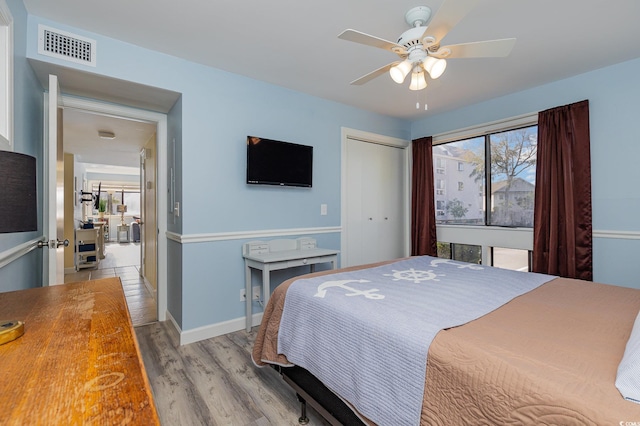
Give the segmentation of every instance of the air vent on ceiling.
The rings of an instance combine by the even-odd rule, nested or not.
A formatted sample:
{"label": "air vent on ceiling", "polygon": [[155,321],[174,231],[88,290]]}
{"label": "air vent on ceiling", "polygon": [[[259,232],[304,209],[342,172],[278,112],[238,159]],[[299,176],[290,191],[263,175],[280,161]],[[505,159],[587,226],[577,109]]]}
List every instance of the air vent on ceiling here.
{"label": "air vent on ceiling", "polygon": [[45,55],[73,62],[91,66],[96,66],[96,41],[91,39],[42,25],[39,25],[38,50],[39,54]]}

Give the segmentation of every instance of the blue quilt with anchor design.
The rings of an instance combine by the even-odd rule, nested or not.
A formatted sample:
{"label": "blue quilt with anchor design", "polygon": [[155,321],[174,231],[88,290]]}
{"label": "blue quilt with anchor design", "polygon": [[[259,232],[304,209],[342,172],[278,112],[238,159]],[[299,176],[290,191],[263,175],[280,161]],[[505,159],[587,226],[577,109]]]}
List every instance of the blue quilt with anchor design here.
{"label": "blue quilt with anchor design", "polygon": [[328,387],[353,405],[361,413],[379,425],[419,425],[424,390],[428,348],[435,335],[441,330],[465,324],[494,310],[516,297],[532,290],[555,277],[548,275],[514,271],[425,256],[420,256],[373,268],[297,280],[288,289],[279,331],[278,349],[289,361],[310,371]]}

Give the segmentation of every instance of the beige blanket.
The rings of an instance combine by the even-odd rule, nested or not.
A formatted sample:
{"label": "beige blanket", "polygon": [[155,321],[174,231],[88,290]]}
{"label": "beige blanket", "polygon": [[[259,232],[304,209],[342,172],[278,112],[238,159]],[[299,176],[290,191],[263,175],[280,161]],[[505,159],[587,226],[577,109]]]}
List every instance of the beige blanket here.
{"label": "beige blanket", "polygon": [[[439,332],[429,349],[422,414],[422,425],[500,424],[505,425],[552,424],[572,425],[616,425],[629,422],[640,422],[640,405],[624,400],[614,385],[617,368],[640,306],[640,290],[568,279],[558,278],[518,298],[495,311],[463,326]],[[287,288],[296,279],[292,279],[277,287],[266,308],[253,351],[254,362],[260,366],[266,363],[289,364],[285,356],[277,353],[277,334]],[[324,275],[334,271],[324,271],[315,275]]]}

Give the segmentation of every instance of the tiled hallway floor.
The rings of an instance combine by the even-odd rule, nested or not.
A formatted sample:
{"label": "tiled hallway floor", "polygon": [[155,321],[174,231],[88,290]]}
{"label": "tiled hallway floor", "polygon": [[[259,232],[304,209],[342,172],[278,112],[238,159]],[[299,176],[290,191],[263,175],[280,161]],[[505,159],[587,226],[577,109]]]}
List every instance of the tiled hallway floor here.
{"label": "tiled hallway floor", "polygon": [[150,292],[139,273],[140,253],[140,243],[121,244],[117,243],[107,243],[105,249],[106,257],[100,261],[98,268],[89,268],[65,275],[65,283],[118,276],[122,283],[133,325],[137,326],[157,321],[155,295]]}

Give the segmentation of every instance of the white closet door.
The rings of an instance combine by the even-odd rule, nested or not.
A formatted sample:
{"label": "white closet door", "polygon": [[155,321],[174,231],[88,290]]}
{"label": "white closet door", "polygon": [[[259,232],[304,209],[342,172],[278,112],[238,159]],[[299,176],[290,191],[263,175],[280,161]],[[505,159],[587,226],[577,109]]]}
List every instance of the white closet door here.
{"label": "white closet door", "polygon": [[380,163],[378,204],[379,218],[379,231],[378,260],[387,260],[402,257],[404,253],[404,216],[405,209],[408,204],[404,199],[405,190],[404,185],[404,166],[403,149],[386,146],[380,146],[381,159]]}
{"label": "white closet door", "polygon": [[346,176],[347,180],[347,219],[346,234],[348,254],[347,258],[348,266],[368,263],[397,258],[404,256],[404,220],[406,207],[404,181],[404,151],[400,148],[348,139],[346,148],[347,162]]}

